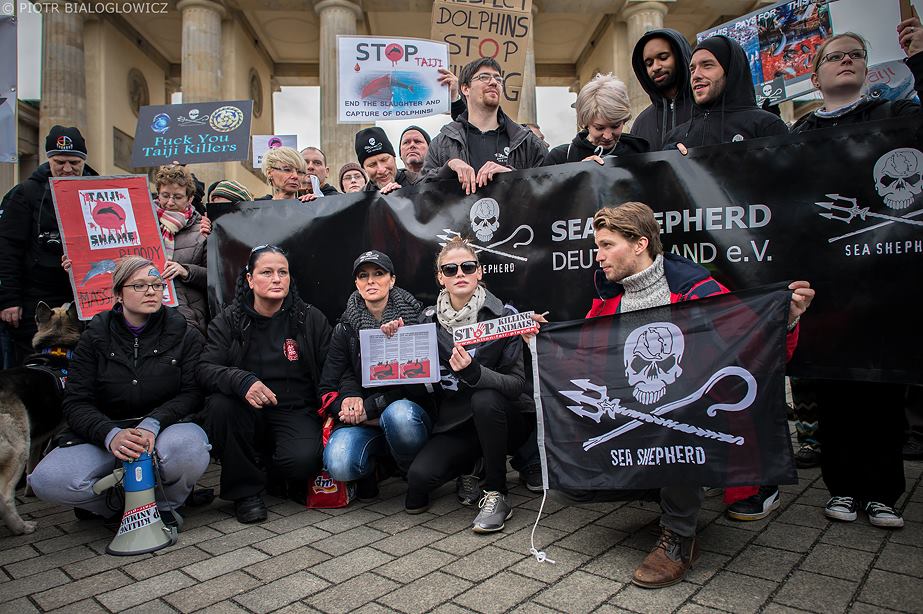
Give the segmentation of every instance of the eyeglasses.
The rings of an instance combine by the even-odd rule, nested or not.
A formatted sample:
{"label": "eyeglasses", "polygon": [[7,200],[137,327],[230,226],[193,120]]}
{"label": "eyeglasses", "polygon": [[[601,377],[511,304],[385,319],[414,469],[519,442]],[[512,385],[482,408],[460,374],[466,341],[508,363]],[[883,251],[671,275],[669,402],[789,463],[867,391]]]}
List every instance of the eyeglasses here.
{"label": "eyeglasses", "polygon": [[504,82],[504,78],[498,74],[483,73],[473,76],[471,81],[479,81],[484,84],[488,83],[492,80],[496,81],[496,83],[501,84]]}
{"label": "eyeglasses", "polygon": [[343,175],[343,181],[363,181],[365,177],[359,173],[348,173]]}
{"label": "eyeglasses", "polygon": [[863,49],[854,49],[847,52],[839,51],[832,52],[824,55],[820,63],[821,64],[831,62],[836,63],[842,61],[847,55],[852,61],[865,60],[867,57],[867,51]]}
{"label": "eyeglasses", "polygon": [[455,277],[457,274],[460,267],[462,272],[465,275],[469,275],[473,274],[478,270],[479,264],[475,261],[465,261],[460,264],[450,263],[440,265],[440,269],[443,275],[447,277]]}
{"label": "eyeglasses", "polygon": [[290,167],[273,167],[275,166],[269,168],[272,170],[278,171],[286,175],[297,174],[297,176],[302,177],[306,176],[307,172]]}
{"label": "eyeglasses", "polygon": [[165,287],[165,284],[161,282],[157,282],[153,283],[138,283],[126,285],[133,290],[138,293],[146,293],[148,289],[152,290],[156,293],[162,293]]}
{"label": "eyeglasses", "polygon": [[159,193],[159,199],[165,202],[169,202],[171,199],[175,202],[179,202],[188,198],[188,194],[179,194]]}

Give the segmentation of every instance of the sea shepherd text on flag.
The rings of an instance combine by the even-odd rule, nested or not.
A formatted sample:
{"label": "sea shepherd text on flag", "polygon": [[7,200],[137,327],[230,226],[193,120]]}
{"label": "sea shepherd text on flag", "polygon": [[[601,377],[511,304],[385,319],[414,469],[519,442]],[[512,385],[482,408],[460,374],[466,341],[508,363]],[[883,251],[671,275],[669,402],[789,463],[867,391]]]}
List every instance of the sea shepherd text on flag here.
{"label": "sea shepherd text on flag", "polygon": [[573,490],[643,489],[682,484],[717,486],[796,483],[784,398],[785,338],[791,292],[785,283],[765,287],[612,316],[544,326],[536,338],[537,357],[533,361],[545,488]]}

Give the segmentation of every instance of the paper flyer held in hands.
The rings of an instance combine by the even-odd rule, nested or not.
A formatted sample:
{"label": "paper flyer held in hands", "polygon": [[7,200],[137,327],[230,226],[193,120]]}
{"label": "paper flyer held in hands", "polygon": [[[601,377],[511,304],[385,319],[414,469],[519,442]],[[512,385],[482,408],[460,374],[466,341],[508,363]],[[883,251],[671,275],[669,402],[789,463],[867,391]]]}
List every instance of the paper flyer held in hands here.
{"label": "paper flyer held in hands", "polygon": [[440,378],[439,360],[435,323],[417,325],[403,326],[390,338],[377,329],[359,330],[362,365],[362,383],[363,387],[432,383],[438,382]]}

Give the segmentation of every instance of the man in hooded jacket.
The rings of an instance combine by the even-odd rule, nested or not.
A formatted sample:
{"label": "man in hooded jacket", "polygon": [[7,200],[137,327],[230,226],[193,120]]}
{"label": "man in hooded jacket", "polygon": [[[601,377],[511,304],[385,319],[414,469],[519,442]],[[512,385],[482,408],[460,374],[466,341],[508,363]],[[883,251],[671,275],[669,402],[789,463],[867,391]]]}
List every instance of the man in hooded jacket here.
{"label": "man in hooded jacket", "polygon": [[693,101],[692,118],[668,133],[664,140],[664,149],[671,149],[683,145],[680,149],[738,141],[748,139],[788,134],[788,127],[779,117],[756,106],[753,85],[745,51],[737,42],[727,36],[717,35],[701,41],[693,51],[690,66],[690,83]]}
{"label": "man in hooded jacket", "polygon": [[638,115],[631,127],[630,134],[645,139],[653,152],[663,149],[665,135],[691,118],[693,107],[689,68],[692,49],[681,33],[672,29],[651,30],[640,38],[633,51],[632,66],[637,79],[650,98],[652,104]]}

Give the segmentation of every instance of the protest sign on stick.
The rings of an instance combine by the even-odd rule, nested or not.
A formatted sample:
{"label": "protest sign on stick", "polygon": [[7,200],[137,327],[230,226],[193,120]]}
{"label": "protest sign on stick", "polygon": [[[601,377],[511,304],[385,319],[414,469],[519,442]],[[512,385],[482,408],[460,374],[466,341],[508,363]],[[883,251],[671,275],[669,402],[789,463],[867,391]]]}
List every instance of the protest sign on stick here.
{"label": "protest sign on stick", "polygon": [[338,36],[338,95],[339,105],[338,122],[343,123],[367,123],[383,120],[414,119],[448,112],[450,107],[448,89],[439,83],[439,69],[448,67],[448,49],[446,44],[420,39],[401,39],[386,37],[358,36]]}
{"label": "protest sign on stick", "polygon": [[297,135],[252,135],[252,160],[254,169],[261,169],[263,156],[271,149],[275,149],[281,147],[286,147],[297,148]]}
{"label": "protest sign on stick", "polygon": [[436,0],[433,5],[431,38],[448,44],[450,59],[450,68],[457,77],[465,64],[482,57],[493,57],[501,66],[504,79],[502,109],[510,117],[516,120],[518,116],[529,35],[532,26],[532,0],[515,0],[504,2],[502,7],[474,4],[449,0]]}
{"label": "protest sign on stick", "polygon": [[[128,256],[140,256],[151,260],[158,271],[163,271],[166,260],[162,237],[153,203],[148,188],[147,177],[142,174],[116,177],[72,177],[51,179],[52,195],[65,255],[72,263],[69,273],[80,320],[87,320],[113,306],[112,275],[120,258]],[[164,290],[163,303],[173,307],[178,304],[173,281],[168,281]]]}

